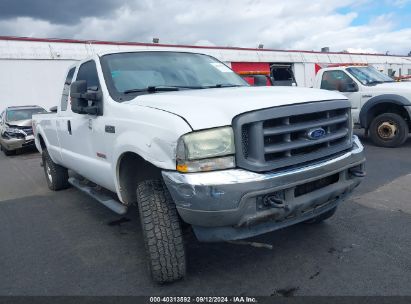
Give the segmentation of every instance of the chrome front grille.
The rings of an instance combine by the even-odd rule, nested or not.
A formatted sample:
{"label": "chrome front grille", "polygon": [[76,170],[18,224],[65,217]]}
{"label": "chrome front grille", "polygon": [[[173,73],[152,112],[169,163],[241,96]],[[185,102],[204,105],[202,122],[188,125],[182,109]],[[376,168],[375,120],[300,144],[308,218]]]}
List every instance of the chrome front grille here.
{"label": "chrome front grille", "polygon": [[[236,138],[237,166],[254,171],[268,171],[293,166],[303,165],[309,162],[315,161],[348,149],[352,146],[351,114],[349,101],[344,100],[317,102],[287,106],[265,109],[240,115],[233,119],[233,125]],[[320,132],[319,136],[313,137],[313,132]]]}

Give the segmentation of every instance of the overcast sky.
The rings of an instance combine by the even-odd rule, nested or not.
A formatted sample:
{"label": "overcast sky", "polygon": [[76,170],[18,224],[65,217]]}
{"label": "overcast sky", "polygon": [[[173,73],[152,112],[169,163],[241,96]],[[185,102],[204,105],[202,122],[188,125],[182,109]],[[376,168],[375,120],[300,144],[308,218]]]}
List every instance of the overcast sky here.
{"label": "overcast sky", "polygon": [[35,37],[150,42],[154,36],[160,38],[160,43],[167,43],[251,47],[256,47],[261,43],[267,48],[317,50],[324,46],[329,46],[333,52],[342,50],[407,54],[411,51],[411,0],[284,0],[122,0],[0,0],[0,35]]}

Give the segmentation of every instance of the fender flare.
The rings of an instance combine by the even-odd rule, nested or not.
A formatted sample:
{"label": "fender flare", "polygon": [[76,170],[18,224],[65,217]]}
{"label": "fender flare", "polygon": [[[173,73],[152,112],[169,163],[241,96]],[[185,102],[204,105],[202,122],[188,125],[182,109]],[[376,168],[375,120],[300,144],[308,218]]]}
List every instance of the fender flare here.
{"label": "fender flare", "polygon": [[52,152],[56,150],[54,149],[55,150],[50,149],[50,145],[47,136],[45,136],[45,133],[41,126],[37,125],[36,130],[37,128],[35,135],[35,145],[38,151],[42,154],[43,150],[40,143],[40,137],[42,138],[46,147],[49,151],[49,155],[50,157],[55,163],[60,165],[61,163],[61,155],[56,156],[59,157],[56,159]]}
{"label": "fender flare", "polygon": [[[383,94],[374,97],[368,100],[361,108],[360,115],[359,115],[361,127],[366,128],[371,123],[368,120],[367,114],[369,113],[370,109],[379,104],[384,103],[390,103],[395,104],[400,106],[409,107],[411,106],[411,101],[404,97],[400,95],[394,94]],[[406,108],[408,115],[410,115],[411,113],[410,114],[411,109]]]}
{"label": "fender flare", "polygon": [[[133,153],[148,163],[160,170],[175,170],[175,152],[177,140],[169,142],[138,133],[139,132],[128,131],[119,136],[114,144],[114,148],[112,158],[113,162],[111,168],[115,190],[120,200],[124,203],[124,197],[123,197],[120,185],[120,178],[119,171],[122,158],[126,153]],[[128,138],[133,138],[140,144],[131,143],[129,142]],[[157,155],[157,157],[153,156]]]}
{"label": "fender flare", "polygon": [[42,148],[40,142],[40,137],[42,138],[46,147],[47,147],[48,143],[47,139],[44,135],[44,133],[40,126],[37,126],[36,128],[35,141],[35,145],[38,150],[40,153],[41,154],[43,149]]}

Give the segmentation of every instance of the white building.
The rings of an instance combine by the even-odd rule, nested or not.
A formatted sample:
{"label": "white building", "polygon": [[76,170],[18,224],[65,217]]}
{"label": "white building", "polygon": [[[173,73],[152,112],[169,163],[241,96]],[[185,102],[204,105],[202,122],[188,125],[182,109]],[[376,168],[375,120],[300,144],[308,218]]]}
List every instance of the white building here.
{"label": "white building", "polygon": [[83,59],[91,55],[95,52],[106,51],[125,51],[159,49],[181,51],[192,51],[211,55],[224,62],[236,65],[242,64],[249,67],[256,63],[264,63],[269,67],[274,64],[285,64],[292,68],[298,85],[311,87],[317,69],[322,65],[333,63],[364,63],[373,65],[377,68],[388,73],[395,71],[397,76],[406,75],[411,75],[411,57],[374,54],[354,54],[329,52],[325,53],[309,51],[292,51],[219,47],[206,47],[122,42],[88,41],[57,39],[47,39],[12,37],[0,37],[0,111],[9,105],[40,105],[47,108],[58,104],[68,66],[77,60]]}

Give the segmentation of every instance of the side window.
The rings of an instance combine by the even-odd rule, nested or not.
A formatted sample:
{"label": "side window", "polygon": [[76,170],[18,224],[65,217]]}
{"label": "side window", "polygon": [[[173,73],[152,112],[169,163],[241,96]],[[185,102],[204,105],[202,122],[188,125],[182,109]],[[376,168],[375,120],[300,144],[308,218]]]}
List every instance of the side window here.
{"label": "side window", "polygon": [[344,72],[342,71],[336,70],[334,71],[325,71],[323,74],[321,84],[321,89],[332,90],[343,92],[346,91],[346,88],[354,83],[352,79]]}
{"label": "side window", "polygon": [[95,62],[93,61],[89,61],[82,64],[79,69],[76,80],[86,80],[87,82],[87,88],[94,87],[96,91],[97,90],[99,89],[99,81]]}
{"label": "side window", "polygon": [[71,82],[74,75],[75,69],[75,67],[71,68],[68,73],[64,84],[61,101],[61,111],[66,111],[68,102],[69,92]]}

